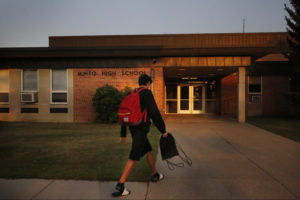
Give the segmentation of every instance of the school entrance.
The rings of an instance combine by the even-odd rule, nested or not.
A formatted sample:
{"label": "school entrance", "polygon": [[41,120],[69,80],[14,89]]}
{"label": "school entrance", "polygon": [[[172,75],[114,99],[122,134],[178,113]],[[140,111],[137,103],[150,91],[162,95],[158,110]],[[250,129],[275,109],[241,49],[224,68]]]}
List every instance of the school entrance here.
{"label": "school entrance", "polygon": [[180,85],[177,87],[178,97],[178,109],[179,107],[178,113],[185,114],[196,114],[203,113],[205,109],[205,85],[201,84],[203,85]]}
{"label": "school entrance", "polygon": [[213,113],[217,113],[218,109],[217,98],[217,88],[216,81],[199,81],[196,83],[186,83],[170,84],[166,85],[166,113],[169,114],[175,113],[180,114],[196,114]]}
{"label": "school entrance", "polygon": [[[207,114],[212,114],[237,117],[239,121],[244,121],[245,115],[246,90],[245,86],[246,69],[243,65],[247,65],[250,61],[245,59],[248,62],[243,62],[242,58],[238,59],[234,57],[230,59],[228,58],[221,59],[214,57],[208,57],[204,58],[193,58],[199,61],[194,63],[200,65],[196,66],[190,61],[183,58],[172,58],[173,62],[180,66],[166,66],[163,68],[165,88],[165,114],[192,114],[196,115]],[[209,60],[220,60],[220,62],[212,62]]]}

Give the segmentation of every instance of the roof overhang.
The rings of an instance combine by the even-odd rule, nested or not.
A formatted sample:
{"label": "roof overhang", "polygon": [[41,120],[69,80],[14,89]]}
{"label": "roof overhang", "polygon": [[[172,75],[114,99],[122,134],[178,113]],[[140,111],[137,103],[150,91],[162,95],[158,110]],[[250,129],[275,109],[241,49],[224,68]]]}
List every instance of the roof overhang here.
{"label": "roof overhang", "polygon": [[0,48],[0,59],[21,58],[74,58],[72,57],[81,58],[92,58],[113,57],[172,57],[181,56],[185,57],[202,56],[249,56],[253,57],[258,58],[270,53],[277,53],[276,49],[269,47],[246,47],[204,48],[159,48],[155,47],[151,48],[108,48],[46,48]]}

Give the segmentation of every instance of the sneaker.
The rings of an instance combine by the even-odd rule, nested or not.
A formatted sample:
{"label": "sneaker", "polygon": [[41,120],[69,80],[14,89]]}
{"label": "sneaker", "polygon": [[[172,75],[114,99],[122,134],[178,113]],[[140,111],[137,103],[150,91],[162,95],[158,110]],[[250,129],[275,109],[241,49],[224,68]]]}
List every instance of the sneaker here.
{"label": "sneaker", "polygon": [[157,182],[163,179],[164,177],[164,175],[159,173],[155,173],[157,174],[153,174],[151,178],[152,183],[153,182]]}
{"label": "sneaker", "polygon": [[113,197],[117,197],[129,195],[130,193],[130,191],[126,188],[125,187],[123,182],[123,184],[119,183],[118,183],[115,188],[117,191],[118,192],[113,192],[112,195]]}

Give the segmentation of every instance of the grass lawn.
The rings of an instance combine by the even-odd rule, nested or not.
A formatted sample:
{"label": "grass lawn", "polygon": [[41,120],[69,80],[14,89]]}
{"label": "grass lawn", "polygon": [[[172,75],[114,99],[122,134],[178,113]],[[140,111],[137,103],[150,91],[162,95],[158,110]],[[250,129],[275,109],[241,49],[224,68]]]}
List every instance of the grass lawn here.
{"label": "grass lawn", "polygon": [[293,140],[300,142],[300,119],[289,118],[269,117],[248,117],[247,122],[256,126],[264,129],[274,133]]}
{"label": "grass lawn", "polygon": [[[128,157],[131,145],[131,136],[128,129],[127,144],[120,144],[119,139],[120,125],[116,124],[105,124],[91,123],[87,124],[65,123],[14,123],[0,122],[0,178],[34,178],[57,179],[70,179],[93,180],[118,180],[121,174]],[[139,163],[138,161],[129,177],[128,181],[146,181],[150,180],[151,172],[144,157]],[[156,157],[160,134],[156,128],[152,127],[148,137],[152,146],[155,159]]]}

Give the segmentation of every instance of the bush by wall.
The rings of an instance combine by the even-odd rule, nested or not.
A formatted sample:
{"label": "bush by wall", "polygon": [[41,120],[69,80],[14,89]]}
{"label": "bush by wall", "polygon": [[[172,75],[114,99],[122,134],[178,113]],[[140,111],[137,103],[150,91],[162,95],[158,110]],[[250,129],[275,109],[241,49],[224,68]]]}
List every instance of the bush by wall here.
{"label": "bush by wall", "polygon": [[118,121],[118,117],[117,113],[121,100],[132,90],[128,87],[125,87],[124,90],[120,91],[116,89],[116,88],[108,84],[104,86],[97,89],[96,92],[93,97],[93,104],[97,113],[98,113],[97,120],[98,121],[106,123],[113,123]]}

